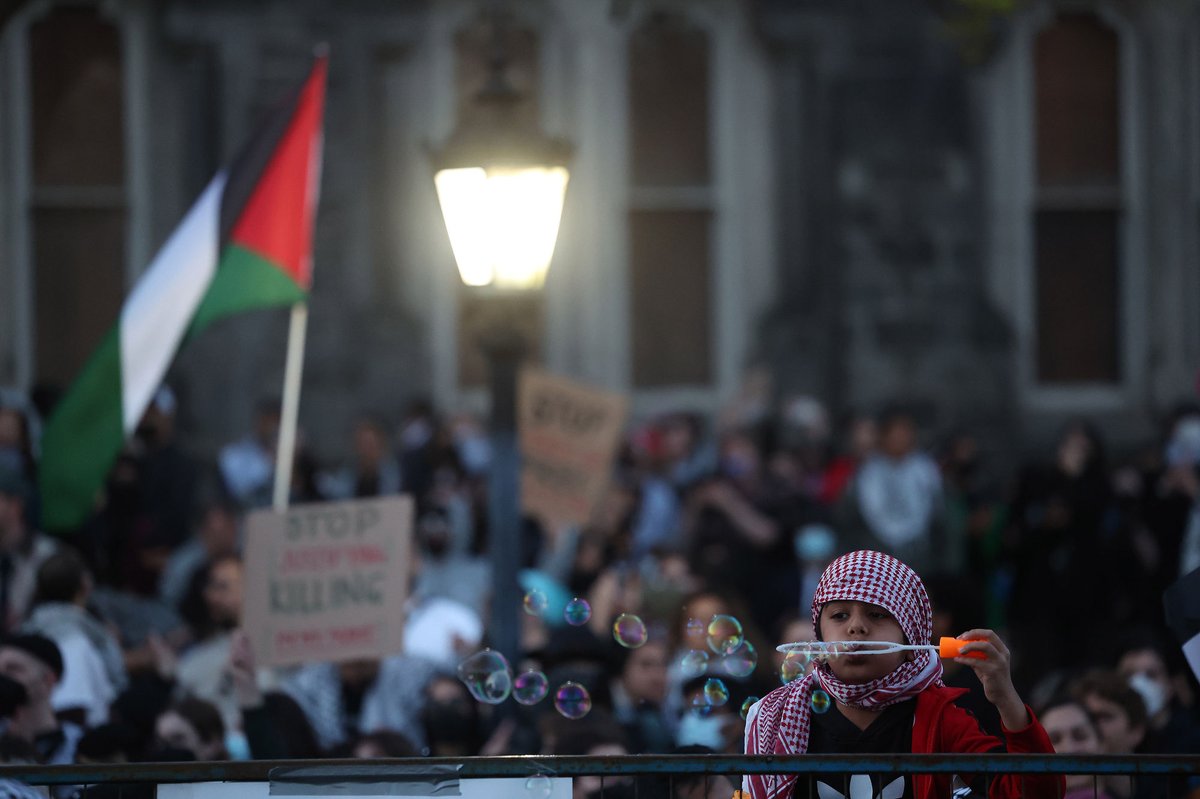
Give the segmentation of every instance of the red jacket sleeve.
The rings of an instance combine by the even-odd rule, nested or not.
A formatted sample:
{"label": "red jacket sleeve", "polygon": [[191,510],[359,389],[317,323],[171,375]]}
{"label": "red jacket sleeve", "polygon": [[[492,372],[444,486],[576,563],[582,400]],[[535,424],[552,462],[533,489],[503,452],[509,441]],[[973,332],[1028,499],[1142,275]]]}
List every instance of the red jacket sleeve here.
{"label": "red jacket sleeve", "polygon": [[[1026,707],[1032,721],[1025,728],[1018,730],[1003,729],[1007,744],[984,732],[971,714],[950,702],[942,710],[935,751],[966,754],[992,752],[1005,752],[1017,754],[1053,754],[1054,750],[1044,730],[1030,708]],[[989,797],[995,799],[1059,799],[1065,794],[1065,779],[1060,775],[1004,775],[990,780]],[[917,796],[950,796],[949,780],[940,774],[927,785],[931,793],[915,792]]]}

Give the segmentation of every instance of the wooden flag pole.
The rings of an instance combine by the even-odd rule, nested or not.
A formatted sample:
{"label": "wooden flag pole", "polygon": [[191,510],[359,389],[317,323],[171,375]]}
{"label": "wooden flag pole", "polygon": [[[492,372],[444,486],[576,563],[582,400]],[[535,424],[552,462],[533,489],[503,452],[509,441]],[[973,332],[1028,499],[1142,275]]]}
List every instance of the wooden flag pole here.
{"label": "wooden flag pole", "polygon": [[298,411],[307,323],[307,304],[298,303],[292,306],[291,312],[280,424],[277,449],[273,503],[273,509],[278,512],[286,510],[288,506],[292,475],[297,431]]}

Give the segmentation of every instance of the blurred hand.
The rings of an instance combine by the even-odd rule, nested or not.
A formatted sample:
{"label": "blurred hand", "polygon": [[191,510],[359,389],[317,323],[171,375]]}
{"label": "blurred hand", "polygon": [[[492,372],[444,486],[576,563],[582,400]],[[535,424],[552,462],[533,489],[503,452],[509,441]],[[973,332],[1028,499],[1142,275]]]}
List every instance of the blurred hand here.
{"label": "blurred hand", "polygon": [[242,629],[237,629],[232,634],[229,659],[226,670],[232,682],[235,695],[241,708],[254,708],[262,705],[263,698],[257,682],[257,667],[249,637]]}
{"label": "blurred hand", "polygon": [[151,653],[155,669],[164,680],[170,681],[174,680],[178,665],[178,656],[175,649],[169,644],[156,632],[152,632],[147,636],[146,644]]}

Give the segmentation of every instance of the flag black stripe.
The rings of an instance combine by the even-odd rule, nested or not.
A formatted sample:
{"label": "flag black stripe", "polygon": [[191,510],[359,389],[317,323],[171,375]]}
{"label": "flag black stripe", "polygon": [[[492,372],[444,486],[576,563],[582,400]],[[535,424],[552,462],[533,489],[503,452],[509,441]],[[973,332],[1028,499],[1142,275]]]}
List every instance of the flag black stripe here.
{"label": "flag black stripe", "polygon": [[251,138],[232,162],[222,197],[220,216],[220,250],[227,246],[233,228],[239,219],[271,158],[292,122],[296,113],[301,94],[311,74],[311,69],[289,93],[284,101],[275,106],[257,128]]}

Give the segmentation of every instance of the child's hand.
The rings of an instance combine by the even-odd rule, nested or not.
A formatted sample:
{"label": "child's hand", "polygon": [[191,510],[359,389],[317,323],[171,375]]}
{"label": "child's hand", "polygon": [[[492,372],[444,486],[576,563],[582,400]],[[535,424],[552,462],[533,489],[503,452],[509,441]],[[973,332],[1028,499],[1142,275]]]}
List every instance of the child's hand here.
{"label": "child's hand", "polygon": [[[1017,693],[1011,679],[1011,655],[1008,648],[994,631],[987,629],[974,629],[957,636],[961,640],[971,640],[961,650],[962,654],[955,658],[955,662],[973,669],[981,682],[986,697],[998,710],[1004,727],[1009,730],[1020,730],[1027,726],[1031,720],[1024,704]],[[965,657],[968,652],[978,652],[985,655],[985,659]]]}

